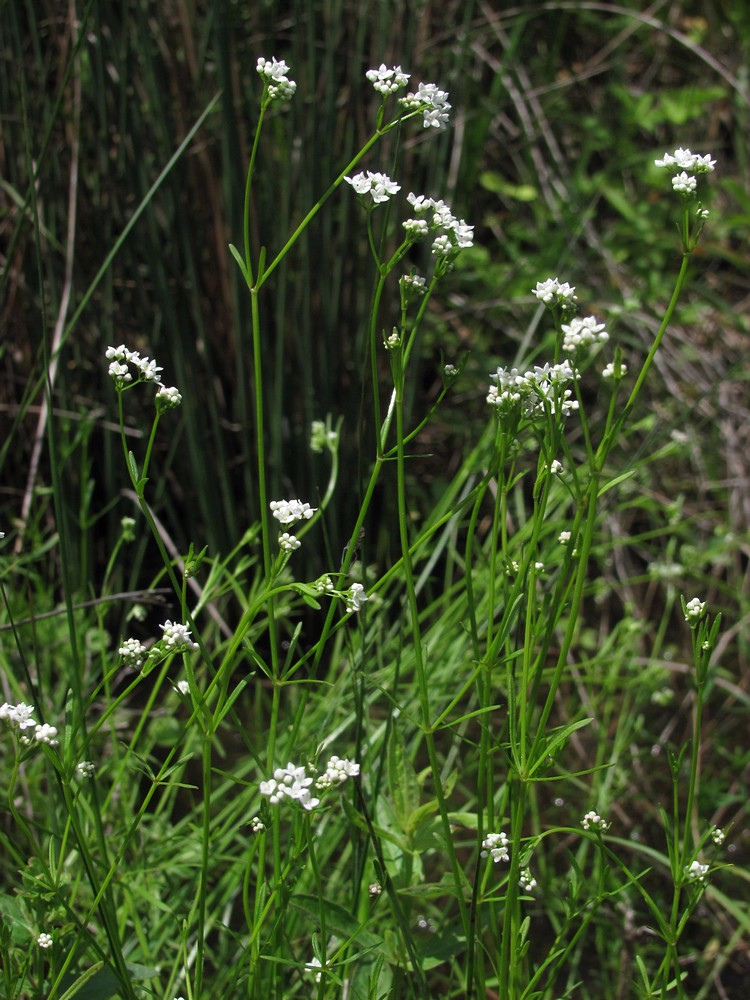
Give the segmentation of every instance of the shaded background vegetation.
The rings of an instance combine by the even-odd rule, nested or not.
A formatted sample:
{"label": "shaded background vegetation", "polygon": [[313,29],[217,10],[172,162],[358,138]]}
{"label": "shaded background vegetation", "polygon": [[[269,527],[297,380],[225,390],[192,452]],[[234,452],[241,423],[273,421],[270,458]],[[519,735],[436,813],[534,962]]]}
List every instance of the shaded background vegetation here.
{"label": "shaded background vegetation", "polygon": [[[587,620],[592,652],[625,617],[639,625],[639,657],[627,684],[671,685],[677,700],[640,721],[655,748],[686,732],[691,703],[673,607],[677,588],[698,594],[727,615],[720,680],[704,752],[719,764],[722,792],[711,798],[715,823],[734,823],[736,859],[747,859],[748,558],[750,419],[747,388],[750,285],[747,121],[750,32],[747,5],[729,2],[504,4],[478,2],[145,2],[7,4],[3,9],[1,78],[0,397],[3,526],[20,531],[24,496],[30,497],[26,531],[49,541],[50,553],[33,567],[57,601],[55,540],[63,529],[76,541],[70,583],[80,597],[92,597],[131,501],[122,491],[124,478],[103,349],[123,342],[157,359],[185,399],[161,446],[151,497],[179,552],[194,541],[216,554],[228,551],[256,519],[249,306],[226,244],[241,242],[244,179],[260,87],[254,64],[260,54],[286,59],[299,89],[289,108],[273,115],[263,136],[251,223],[253,245],[276,248],[370,131],[377,101],[363,71],[386,61],[449,90],[454,112],[445,135],[403,135],[398,179],[403,188],[443,198],[475,227],[475,242],[434,302],[414,375],[417,411],[435,395],[441,363],[471,352],[454,409],[430,428],[414,467],[414,503],[429,508],[486,424],[485,385],[497,364],[527,363],[549,347],[543,316],[529,293],[536,281],[555,274],[577,286],[582,307],[599,315],[627,355],[642,356],[656,332],[678,263],[672,198],[652,160],[679,145],[715,155],[709,222],[689,291],[660,355],[642,419],[623,443],[622,463],[638,470],[607,509]],[[358,441],[369,432],[363,374],[370,265],[357,201],[342,190],[297,246],[263,302],[267,362],[269,495],[318,499],[328,470],[307,446],[311,419],[343,416],[343,479],[326,519],[329,553],[305,554],[309,576],[336,560],[359,500]],[[67,292],[64,341],[52,391],[69,524],[54,523],[46,448],[31,475],[45,361]],[[176,148],[217,93],[219,101],[100,278],[101,264]],[[646,758],[632,763],[639,810],[621,820],[646,839],[660,792]],[[364,558],[388,565],[395,515],[383,496],[364,540]],[[146,584],[151,558],[145,538],[133,548],[119,583],[123,590]],[[363,167],[387,170],[396,141]],[[750,973],[738,947],[734,981]],[[34,238],[32,176],[41,228]],[[133,436],[149,426],[147,413],[132,422]],[[676,565],[669,579],[653,565]],[[75,244],[65,243],[72,216]]]}

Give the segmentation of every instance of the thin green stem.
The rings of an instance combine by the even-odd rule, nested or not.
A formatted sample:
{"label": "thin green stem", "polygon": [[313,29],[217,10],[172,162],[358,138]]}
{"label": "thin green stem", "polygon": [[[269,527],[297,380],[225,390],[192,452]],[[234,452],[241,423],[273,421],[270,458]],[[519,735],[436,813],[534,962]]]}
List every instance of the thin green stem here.
{"label": "thin green stem", "polygon": [[434,779],[434,790],[443,829],[445,845],[451,865],[462,926],[467,942],[470,938],[471,926],[464,891],[466,879],[457,857],[453,841],[453,834],[444,791],[431,721],[428,683],[425,665],[408,531],[409,520],[406,493],[403,398],[403,372],[399,372],[396,387],[397,488],[398,512],[403,574],[411,627],[419,699],[426,747]]}

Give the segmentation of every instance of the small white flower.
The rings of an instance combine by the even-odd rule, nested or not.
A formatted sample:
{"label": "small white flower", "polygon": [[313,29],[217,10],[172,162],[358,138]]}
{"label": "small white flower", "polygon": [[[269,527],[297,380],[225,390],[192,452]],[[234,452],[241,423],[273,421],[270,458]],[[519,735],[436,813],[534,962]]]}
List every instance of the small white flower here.
{"label": "small white flower", "polygon": [[36,728],[37,724],[33,718],[34,706],[23,703],[16,705],[12,705],[8,703],[4,703],[0,708],[0,719],[6,719],[13,728],[21,730],[22,732],[28,729]]}
{"label": "small white flower", "polygon": [[289,67],[283,60],[279,61],[274,58],[269,60],[259,56],[256,67],[258,72],[267,88],[269,100],[289,101],[294,94],[298,85],[293,81],[289,80],[286,75],[289,71]]}
{"label": "small white flower", "polygon": [[345,595],[346,601],[346,609],[347,613],[358,612],[364,603],[369,599],[362,584],[358,583],[353,583]]}
{"label": "small white flower", "polygon": [[521,873],[519,879],[519,885],[524,893],[531,893],[537,885],[537,881],[532,876],[529,868],[525,868]]}
{"label": "small white flower", "polygon": [[313,782],[313,778],[307,774],[305,768],[296,766],[291,762],[284,768],[277,768],[274,772],[272,778],[267,781],[261,781],[259,787],[260,793],[269,798],[270,803],[275,805],[285,798],[290,798],[299,802],[307,811],[316,807],[320,800],[311,796],[309,788]]}
{"label": "small white flower", "polygon": [[249,822],[250,825],[253,832],[258,833],[262,832],[266,829],[265,825],[258,816],[254,816]]}
{"label": "small white flower", "polygon": [[349,778],[358,776],[360,772],[360,765],[353,761],[346,759],[342,759],[335,755],[329,759],[324,772],[318,778],[315,783],[317,788],[322,789],[328,788],[343,783]]}
{"label": "small white flower", "polygon": [[431,251],[433,255],[440,256],[447,256],[452,251],[452,245],[450,239],[447,235],[443,234],[437,237],[433,242]]}
{"label": "small white flower", "polygon": [[88,760],[83,760],[76,765],[76,775],[83,780],[93,777],[95,770],[95,766],[93,762]]}
{"label": "small white flower", "polygon": [[271,510],[273,517],[283,525],[288,525],[301,520],[309,520],[314,514],[316,509],[311,508],[309,503],[304,503],[298,499],[292,500],[271,501],[269,505]]}
{"label": "small white flower", "polygon": [[388,68],[382,63],[378,69],[372,69],[367,71],[365,75],[367,80],[372,83],[375,90],[385,96],[392,94],[403,88],[408,82],[410,74],[403,73],[400,66]]}
{"label": "small white flower", "polygon": [[709,154],[702,155],[693,153],[688,149],[677,148],[673,154],[665,154],[663,159],[654,160],[656,166],[665,168],[697,173],[713,172],[716,162]]}
{"label": "small white flower", "polygon": [[337,431],[329,428],[323,421],[317,420],[313,420],[311,426],[310,448],[314,453],[321,453],[325,448],[333,452],[336,450],[339,439],[339,435]]}
{"label": "small white flower", "polygon": [[562,324],[563,339],[562,348],[565,353],[571,354],[580,348],[589,347],[606,342],[610,338],[603,324],[598,324],[593,316],[582,318],[574,317],[569,324]]}
{"label": "small white flower", "polygon": [[106,359],[109,360],[125,361],[130,360],[131,352],[126,348],[124,344],[122,344],[117,347],[108,346],[105,352]]}
{"label": "small white flower", "polygon": [[160,409],[175,409],[181,405],[182,399],[182,395],[176,387],[168,387],[161,385],[155,396]]}
{"label": "small white flower", "polygon": [[322,575],[313,585],[317,593],[323,594],[328,593],[332,593],[334,589],[333,582],[329,575]]}
{"label": "small white flower", "polygon": [[602,819],[596,811],[589,811],[580,822],[584,830],[588,830],[592,829],[602,831],[602,832],[608,829],[611,824]]}
{"label": "small white flower", "polygon": [[452,378],[458,375],[458,370],[456,366],[452,364],[446,364],[443,369],[445,377]]}
{"label": "small white flower", "polygon": [[558,460],[554,459],[551,464],[550,468],[550,472],[554,475],[560,475],[564,470],[563,464]]}
{"label": "small white flower", "polygon": [[146,647],[138,640],[134,638],[129,638],[123,642],[118,652],[128,665],[138,669],[142,668],[143,662],[143,658],[146,652]]}
{"label": "small white flower", "polygon": [[133,363],[135,363],[143,379],[147,381],[152,381],[156,383],[161,383],[161,377],[158,373],[164,370],[157,365],[155,360],[151,360],[146,357],[142,358],[138,357],[133,359]]}
{"label": "small white flower", "polygon": [[408,236],[417,239],[427,235],[429,231],[429,225],[426,219],[407,219],[402,224]]}
{"label": "small white flower", "polygon": [[401,342],[401,338],[396,328],[394,326],[393,332],[384,340],[384,345],[387,350],[393,350],[400,346]]}
{"label": "small white flower", "polygon": [[58,731],[56,727],[46,724],[36,725],[35,730],[35,739],[37,743],[42,743],[52,747],[59,744],[57,737]]}
{"label": "small white flower", "polygon": [[615,371],[615,366],[613,362],[609,362],[602,370],[602,377],[606,380],[611,380],[620,379],[627,374],[627,366],[620,362],[617,373]]}
{"label": "small white flower", "polygon": [[571,531],[561,531],[558,537],[558,542],[562,544],[566,544],[570,541],[571,537]]}
{"label": "small white flower", "polygon": [[279,534],[278,540],[280,548],[284,551],[290,553],[301,547],[301,542],[295,536],[285,532]]}
{"label": "small white flower", "polygon": [[683,171],[672,177],[672,187],[676,192],[687,195],[693,195],[697,190],[697,178]]}
{"label": "small white flower", "polygon": [[456,246],[460,248],[467,248],[473,246],[473,226],[469,226],[464,220],[454,220],[450,228],[454,234]]}
{"label": "small white flower", "polygon": [[507,834],[502,832],[498,833],[491,833],[486,836],[482,842],[481,857],[491,857],[494,863],[509,861],[508,840]]}
{"label": "small white flower", "polygon": [[548,279],[543,282],[537,282],[536,288],[531,291],[541,302],[550,307],[558,304],[571,306],[577,299],[575,295],[575,287],[571,287],[568,282],[560,283],[557,277]]}
{"label": "small white flower", "polygon": [[393,181],[384,173],[367,171],[358,173],[352,177],[345,176],[344,180],[349,183],[358,195],[365,197],[369,195],[375,205],[386,202],[400,190],[400,186]]}
{"label": "small white flower", "polygon": [[178,680],[174,686],[174,691],[182,696],[188,696],[190,692],[189,683],[186,679]]}
{"label": "small white flower", "polygon": [[685,604],[685,621],[689,623],[695,622],[701,618],[705,610],[706,605],[705,602],[701,602],[699,598],[694,598]]}
{"label": "small white flower", "polygon": [[319,984],[321,982],[322,972],[322,964],[318,958],[314,957],[305,964],[305,971],[314,975],[314,981]]}
{"label": "small white flower", "polygon": [[414,210],[418,215],[432,208],[433,206],[433,200],[423,195],[417,195],[412,192],[407,195],[407,200],[412,206]]}
{"label": "small white flower", "polygon": [[375,881],[369,884],[369,892],[370,896],[375,897],[379,896],[382,891],[382,886],[379,881]]}
{"label": "small white flower", "polygon": [[673,562],[660,562],[656,561],[651,563],[648,569],[649,576],[656,579],[669,580],[673,580],[681,576],[684,572],[684,568],[681,563]]}
{"label": "small white flower", "polygon": [[50,948],[53,943],[53,939],[51,935],[47,933],[41,933],[38,937],[36,942],[39,947],[46,950]]}
{"label": "small white flower", "polygon": [[186,648],[196,652],[199,648],[199,644],[191,639],[191,630],[185,625],[167,620],[164,624],[159,626],[163,633],[162,641],[172,650]]}
{"label": "small white flower", "polygon": [[139,379],[153,382],[158,385],[162,380],[159,374],[162,370],[155,361],[145,357],[141,358],[139,352],[130,350],[123,343],[117,347],[107,347],[105,355],[110,362],[108,372],[118,385],[122,386],[131,382],[132,378],[127,365],[132,364],[137,370]]}
{"label": "small white flower", "polygon": [[425,292],[426,286],[426,279],[422,276],[414,274],[408,274],[410,275],[405,275],[400,278],[400,284],[410,292],[415,292],[420,294]]}
{"label": "small white flower", "polygon": [[449,119],[448,113],[452,106],[447,101],[448,93],[439,89],[435,84],[421,82],[416,93],[411,93],[400,99],[401,105],[410,110],[423,109],[423,127],[427,128],[432,127],[439,129],[445,128]]}
{"label": "small white flower", "polygon": [[709,869],[709,864],[703,864],[695,859],[691,864],[686,866],[684,870],[684,876],[687,882],[705,882]]}
{"label": "small white flower", "polygon": [[724,843],[726,835],[722,829],[714,827],[711,832],[711,838],[716,845],[721,845]]}
{"label": "small white flower", "polygon": [[132,376],[129,371],[127,364],[116,361],[110,363],[108,369],[108,373],[115,381],[117,383],[121,385],[132,381]]}

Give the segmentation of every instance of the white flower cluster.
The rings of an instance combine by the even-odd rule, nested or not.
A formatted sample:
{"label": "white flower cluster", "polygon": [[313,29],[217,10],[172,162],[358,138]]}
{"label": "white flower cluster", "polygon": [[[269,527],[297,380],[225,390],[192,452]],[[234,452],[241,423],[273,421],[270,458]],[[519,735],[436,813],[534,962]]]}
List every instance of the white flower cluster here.
{"label": "white flower cluster", "polygon": [[719,846],[723,844],[725,839],[726,835],[725,831],[719,828],[714,827],[711,832],[711,838],[714,843]]}
{"label": "white flower cluster", "polygon": [[611,824],[602,819],[602,817],[594,811],[589,811],[580,822],[584,830],[593,830],[604,831],[608,829]]}
{"label": "white flower cluster", "polygon": [[544,415],[546,407],[553,415],[559,410],[563,417],[578,409],[578,402],[572,398],[572,390],[565,387],[568,382],[578,377],[575,369],[565,360],[555,365],[536,366],[522,375],[517,369],[498,368],[489,378],[497,384],[490,386],[486,400],[491,405],[508,409],[520,402],[525,417],[533,417]]}
{"label": "white flower cluster", "polygon": [[424,294],[426,287],[426,281],[425,277],[414,274],[405,275],[400,278],[400,285],[405,292],[410,295],[416,294],[419,295]]}
{"label": "white flower cluster", "polygon": [[541,302],[550,307],[557,305],[572,306],[577,299],[575,292],[575,287],[570,286],[568,282],[560,283],[557,277],[547,279],[543,282],[538,282],[532,292]]}
{"label": "white flower cluster", "polygon": [[6,720],[13,729],[19,730],[22,734],[20,738],[22,743],[28,745],[32,743],[43,744],[54,746],[58,745],[56,727],[46,724],[38,724],[33,717],[34,707],[22,702],[16,705],[12,705],[6,702],[0,706],[0,720]]}
{"label": "white flower cluster", "polygon": [[685,621],[689,623],[697,622],[702,616],[705,610],[706,605],[705,602],[701,602],[699,598],[694,598],[685,604]]}
{"label": "white flower cluster", "polygon": [[403,226],[406,231],[407,235],[411,237],[415,240],[427,235],[429,231],[429,225],[426,219],[407,219],[403,224]]}
{"label": "white flower cluster", "polygon": [[525,868],[521,873],[519,879],[519,885],[524,893],[525,892],[530,894],[537,885],[536,879],[532,876],[529,868]]}
{"label": "white flower cluster", "polygon": [[358,612],[364,603],[369,600],[364,587],[361,583],[353,583],[345,594],[346,608],[347,613],[351,613]]}
{"label": "white flower cluster", "polygon": [[709,154],[702,155],[693,153],[688,149],[678,148],[672,154],[666,153],[663,158],[654,161],[656,166],[664,168],[682,171],[692,174],[706,173],[714,170],[716,162]]}
{"label": "white flower cluster", "polygon": [[595,345],[607,342],[609,337],[604,324],[598,324],[593,316],[582,318],[574,317],[570,323],[562,325],[563,338],[562,349],[565,353],[572,354],[582,348],[589,348]]}
{"label": "white flower cluster", "polygon": [[291,500],[271,501],[269,506],[273,516],[279,522],[284,525],[290,525],[297,521],[308,520],[312,517],[316,509],[311,508],[309,504],[298,499]]}
{"label": "white flower cluster", "polygon": [[387,202],[390,198],[400,190],[400,186],[389,178],[386,174],[380,172],[364,171],[350,177],[345,175],[344,180],[349,183],[357,194],[365,198],[369,195],[375,205]]}
{"label": "white flower cluster", "polygon": [[286,75],[290,70],[284,60],[268,59],[259,56],[256,68],[267,89],[269,100],[289,101],[294,94],[298,85],[293,81],[289,80]]}
{"label": "white flower cluster", "polygon": [[76,774],[80,779],[84,780],[92,778],[95,772],[95,766],[93,762],[88,760],[80,761],[76,766]]}
{"label": "white flower cluster", "polygon": [[182,399],[182,395],[176,387],[169,387],[161,385],[156,394],[156,398],[157,404],[160,410],[176,409],[181,405]]}
{"label": "white flower cluster", "polygon": [[388,68],[382,63],[378,69],[372,69],[367,71],[366,76],[367,80],[373,84],[374,89],[385,97],[396,92],[406,86],[411,74],[404,73],[400,66]]}
{"label": "white flower cluster", "polygon": [[695,194],[697,190],[697,176],[690,175],[683,171],[672,177],[672,187],[676,192],[687,196],[691,196]]}
{"label": "white flower cluster", "polygon": [[323,792],[335,786],[339,786],[349,779],[359,775],[360,767],[358,763],[334,755],[329,760],[324,771],[316,776],[311,765],[307,768],[289,762],[285,768],[277,768],[273,773],[273,777],[267,781],[260,781],[260,791],[274,806],[286,798],[297,800],[308,812],[319,805],[320,799],[312,795],[311,788]]}
{"label": "white flower cluster", "polygon": [[498,833],[491,833],[486,836],[482,842],[481,857],[491,857],[494,863],[509,861],[508,840],[507,834],[502,832]]}
{"label": "white flower cluster", "polygon": [[191,630],[185,625],[167,620],[164,624],[159,626],[163,633],[163,643],[172,651],[184,648],[194,651],[199,650],[199,644],[191,639]]}
{"label": "white flower cluster", "polygon": [[339,440],[339,433],[324,422],[319,420],[314,420],[311,424],[311,428],[310,447],[313,452],[319,453],[326,449],[334,453],[337,447]]}
{"label": "white flower cluster", "polygon": [[320,800],[312,796],[310,791],[314,778],[308,774],[305,768],[296,766],[290,761],[285,768],[278,768],[274,770],[272,778],[267,781],[260,781],[260,793],[269,798],[270,803],[274,805],[279,803],[283,798],[288,798],[298,801],[307,811],[316,807]]}
{"label": "white flower cluster", "polygon": [[463,219],[456,218],[447,204],[442,200],[437,200],[421,195],[417,195],[412,192],[407,195],[407,200],[412,206],[417,217],[431,211],[432,217],[428,224],[427,219],[415,218],[406,220],[403,225],[408,235],[415,240],[431,231],[437,234],[433,242],[432,253],[437,256],[446,256],[454,250],[473,246],[473,226],[468,225]]}
{"label": "white flower cluster", "polygon": [[265,825],[262,821],[258,816],[253,816],[249,822],[250,827],[254,833],[258,833],[262,832],[266,829]]}
{"label": "white flower cluster", "polygon": [[627,367],[621,361],[616,373],[614,362],[609,362],[602,370],[602,377],[606,380],[611,380],[620,379],[627,374]]}
{"label": "white flower cluster", "polygon": [[683,565],[677,562],[661,562],[655,561],[650,564],[648,571],[650,577],[669,581],[677,578],[685,572]]}
{"label": "white flower cluster", "polygon": [[316,788],[323,790],[342,783],[349,778],[358,776],[360,772],[360,765],[353,761],[333,755],[329,760],[324,771],[315,782]]}
{"label": "white flower cluster", "polygon": [[290,534],[287,532],[279,533],[278,541],[280,548],[285,552],[290,553],[301,547],[301,542],[295,536]]}
{"label": "white flower cluster", "polygon": [[402,106],[410,110],[423,109],[423,125],[426,128],[432,127],[443,130],[447,125],[449,118],[448,112],[452,106],[448,102],[448,93],[438,88],[435,84],[421,82],[416,93],[411,93],[400,99]]}
{"label": "white flower cluster", "polygon": [[119,655],[125,660],[126,664],[136,669],[140,669],[143,665],[143,659],[147,651],[145,646],[138,640],[134,638],[130,638],[125,640],[118,650]]}
{"label": "white flower cluster", "polygon": [[122,344],[117,347],[108,347],[105,353],[106,359],[110,361],[108,373],[119,387],[125,386],[133,381],[133,377],[127,365],[133,365],[137,373],[137,380],[151,381],[157,384],[161,383],[161,378],[159,374],[163,369],[157,365],[155,360],[151,360],[146,357],[141,357],[139,352],[130,350]]}
{"label": "white flower cluster", "polygon": [[47,933],[41,933],[38,937],[36,942],[39,947],[46,950],[50,948],[53,943],[53,939],[51,935]]}
{"label": "white flower cluster", "polygon": [[695,859],[691,864],[686,866],[684,870],[684,876],[686,881],[704,883],[709,870],[709,865],[703,864]]}

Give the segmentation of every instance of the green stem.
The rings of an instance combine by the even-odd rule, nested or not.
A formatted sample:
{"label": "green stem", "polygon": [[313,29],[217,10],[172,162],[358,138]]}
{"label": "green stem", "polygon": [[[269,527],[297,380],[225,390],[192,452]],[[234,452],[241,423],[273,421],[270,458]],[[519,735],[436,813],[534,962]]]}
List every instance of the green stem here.
{"label": "green stem", "polygon": [[448,854],[453,874],[462,927],[467,942],[471,933],[471,926],[464,893],[465,875],[456,855],[451,824],[446,802],[430,716],[429,689],[424,660],[411,553],[408,535],[409,518],[406,497],[406,486],[404,440],[403,389],[403,371],[397,373],[396,392],[397,486],[398,513],[403,573],[411,626],[419,698],[426,747],[434,780],[434,790],[443,829],[445,846]]}
{"label": "green stem", "polygon": [[195,997],[199,999],[202,995],[203,984],[208,883],[211,825],[211,783],[212,733],[210,729],[204,731],[202,745],[202,786],[203,797],[201,843],[201,865],[199,881],[197,906],[198,910],[197,933],[195,965]]}

